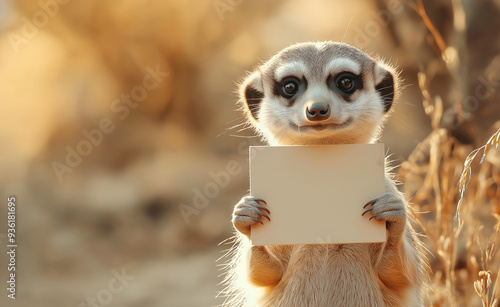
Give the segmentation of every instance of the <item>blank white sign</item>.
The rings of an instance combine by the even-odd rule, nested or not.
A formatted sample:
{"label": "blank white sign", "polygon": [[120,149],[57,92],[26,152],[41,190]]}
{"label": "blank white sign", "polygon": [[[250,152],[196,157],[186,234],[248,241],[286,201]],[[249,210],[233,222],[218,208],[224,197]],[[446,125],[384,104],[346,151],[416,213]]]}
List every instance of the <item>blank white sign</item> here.
{"label": "blank white sign", "polygon": [[374,220],[369,221],[370,213],[362,217],[363,207],[366,203],[385,192],[384,165],[384,144],[353,144],[349,145],[286,146],[250,146],[250,195],[264,199],[270,211],[271,222],[263,219],[264,225],[252,226],[251,237],[253,245],[309,244],[328,243],[358,243],[381,242],[386,240],[385,223]]}

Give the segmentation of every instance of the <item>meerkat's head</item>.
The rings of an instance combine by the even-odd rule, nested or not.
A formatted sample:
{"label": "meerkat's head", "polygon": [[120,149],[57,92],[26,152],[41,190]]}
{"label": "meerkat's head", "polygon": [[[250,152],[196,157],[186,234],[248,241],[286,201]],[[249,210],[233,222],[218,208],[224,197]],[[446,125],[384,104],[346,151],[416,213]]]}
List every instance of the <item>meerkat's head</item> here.
{"label": "meerkat's head", "polygon": [[374,142],[378,137],[382,125],[393,104],[398,84],[396,73],[389,67],[382,63],[373,59],[358,49],[343,43],[322,42],[318,43],[302,43],[286,48],[259,67],[240,86],[240,97],[247,116],[254,126],[266,139],[272,145],[341,144]]}

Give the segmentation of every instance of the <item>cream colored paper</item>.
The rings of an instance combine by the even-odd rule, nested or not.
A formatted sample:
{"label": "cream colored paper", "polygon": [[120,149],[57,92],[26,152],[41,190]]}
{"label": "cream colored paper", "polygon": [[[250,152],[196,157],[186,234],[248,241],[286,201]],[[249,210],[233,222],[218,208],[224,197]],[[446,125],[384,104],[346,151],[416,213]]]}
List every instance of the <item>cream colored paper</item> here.
{"label": "cream colored paper", "polygon": [[306,244],[331,243],[356,243],[383,242],[386,238],[385,222],[369,221],[370,213],[362,217],[363,207],[368,201],[385,192],[384,165],[384,144],[354,144],[348,145],[293,146],[250,146],[250,195],[264,199],[270,211],[271,222],[263,219],[264,225],[252,226],[251,239],[253,245]]}

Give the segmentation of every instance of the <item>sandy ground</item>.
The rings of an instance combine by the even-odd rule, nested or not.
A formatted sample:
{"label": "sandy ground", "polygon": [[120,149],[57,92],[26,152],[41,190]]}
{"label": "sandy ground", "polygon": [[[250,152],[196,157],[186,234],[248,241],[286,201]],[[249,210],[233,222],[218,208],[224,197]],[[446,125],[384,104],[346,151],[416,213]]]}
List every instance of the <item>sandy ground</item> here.
{"label": "sandy ground", "polygon": [[[221,254],[221,248],[215,247],[210,251],[178,258],[145,262],[145,261],[116,270],[103,270],[97,274],[84,277],[63,278],[48,278],[44,275],[29,276],[24,273],[18,280],[18,289],[17,298],[14,302],[3,295],[0,299],[0,306],[21,306],[60,307],[109,306],[132,307],[180,307],[215,306],[222,303],[223,299],[215,297],[221,288],[218,284],[220,280],[216,260]],[[116,274],[125,273],[127,280],[114,282]],[[119,289],[112,293],[110,289]]]}

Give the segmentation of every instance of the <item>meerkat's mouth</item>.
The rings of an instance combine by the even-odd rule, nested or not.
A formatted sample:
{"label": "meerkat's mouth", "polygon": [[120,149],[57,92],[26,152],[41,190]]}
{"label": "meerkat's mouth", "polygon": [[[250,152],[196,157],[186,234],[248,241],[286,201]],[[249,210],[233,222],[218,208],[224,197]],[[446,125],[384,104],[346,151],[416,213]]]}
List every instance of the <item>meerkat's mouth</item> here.
{"label": "meerkat's mouth", "polygon": [[341,123],[317,124],[309,125],[305,125],[299,126],[293,123],[290,123],[290,126],[295,130],[299,132],[318,131],[328,130],[333,129],[340,129],[345,127],[351,124],[353,120],[351,116],[350,118],[349,118],[345,121]]}

